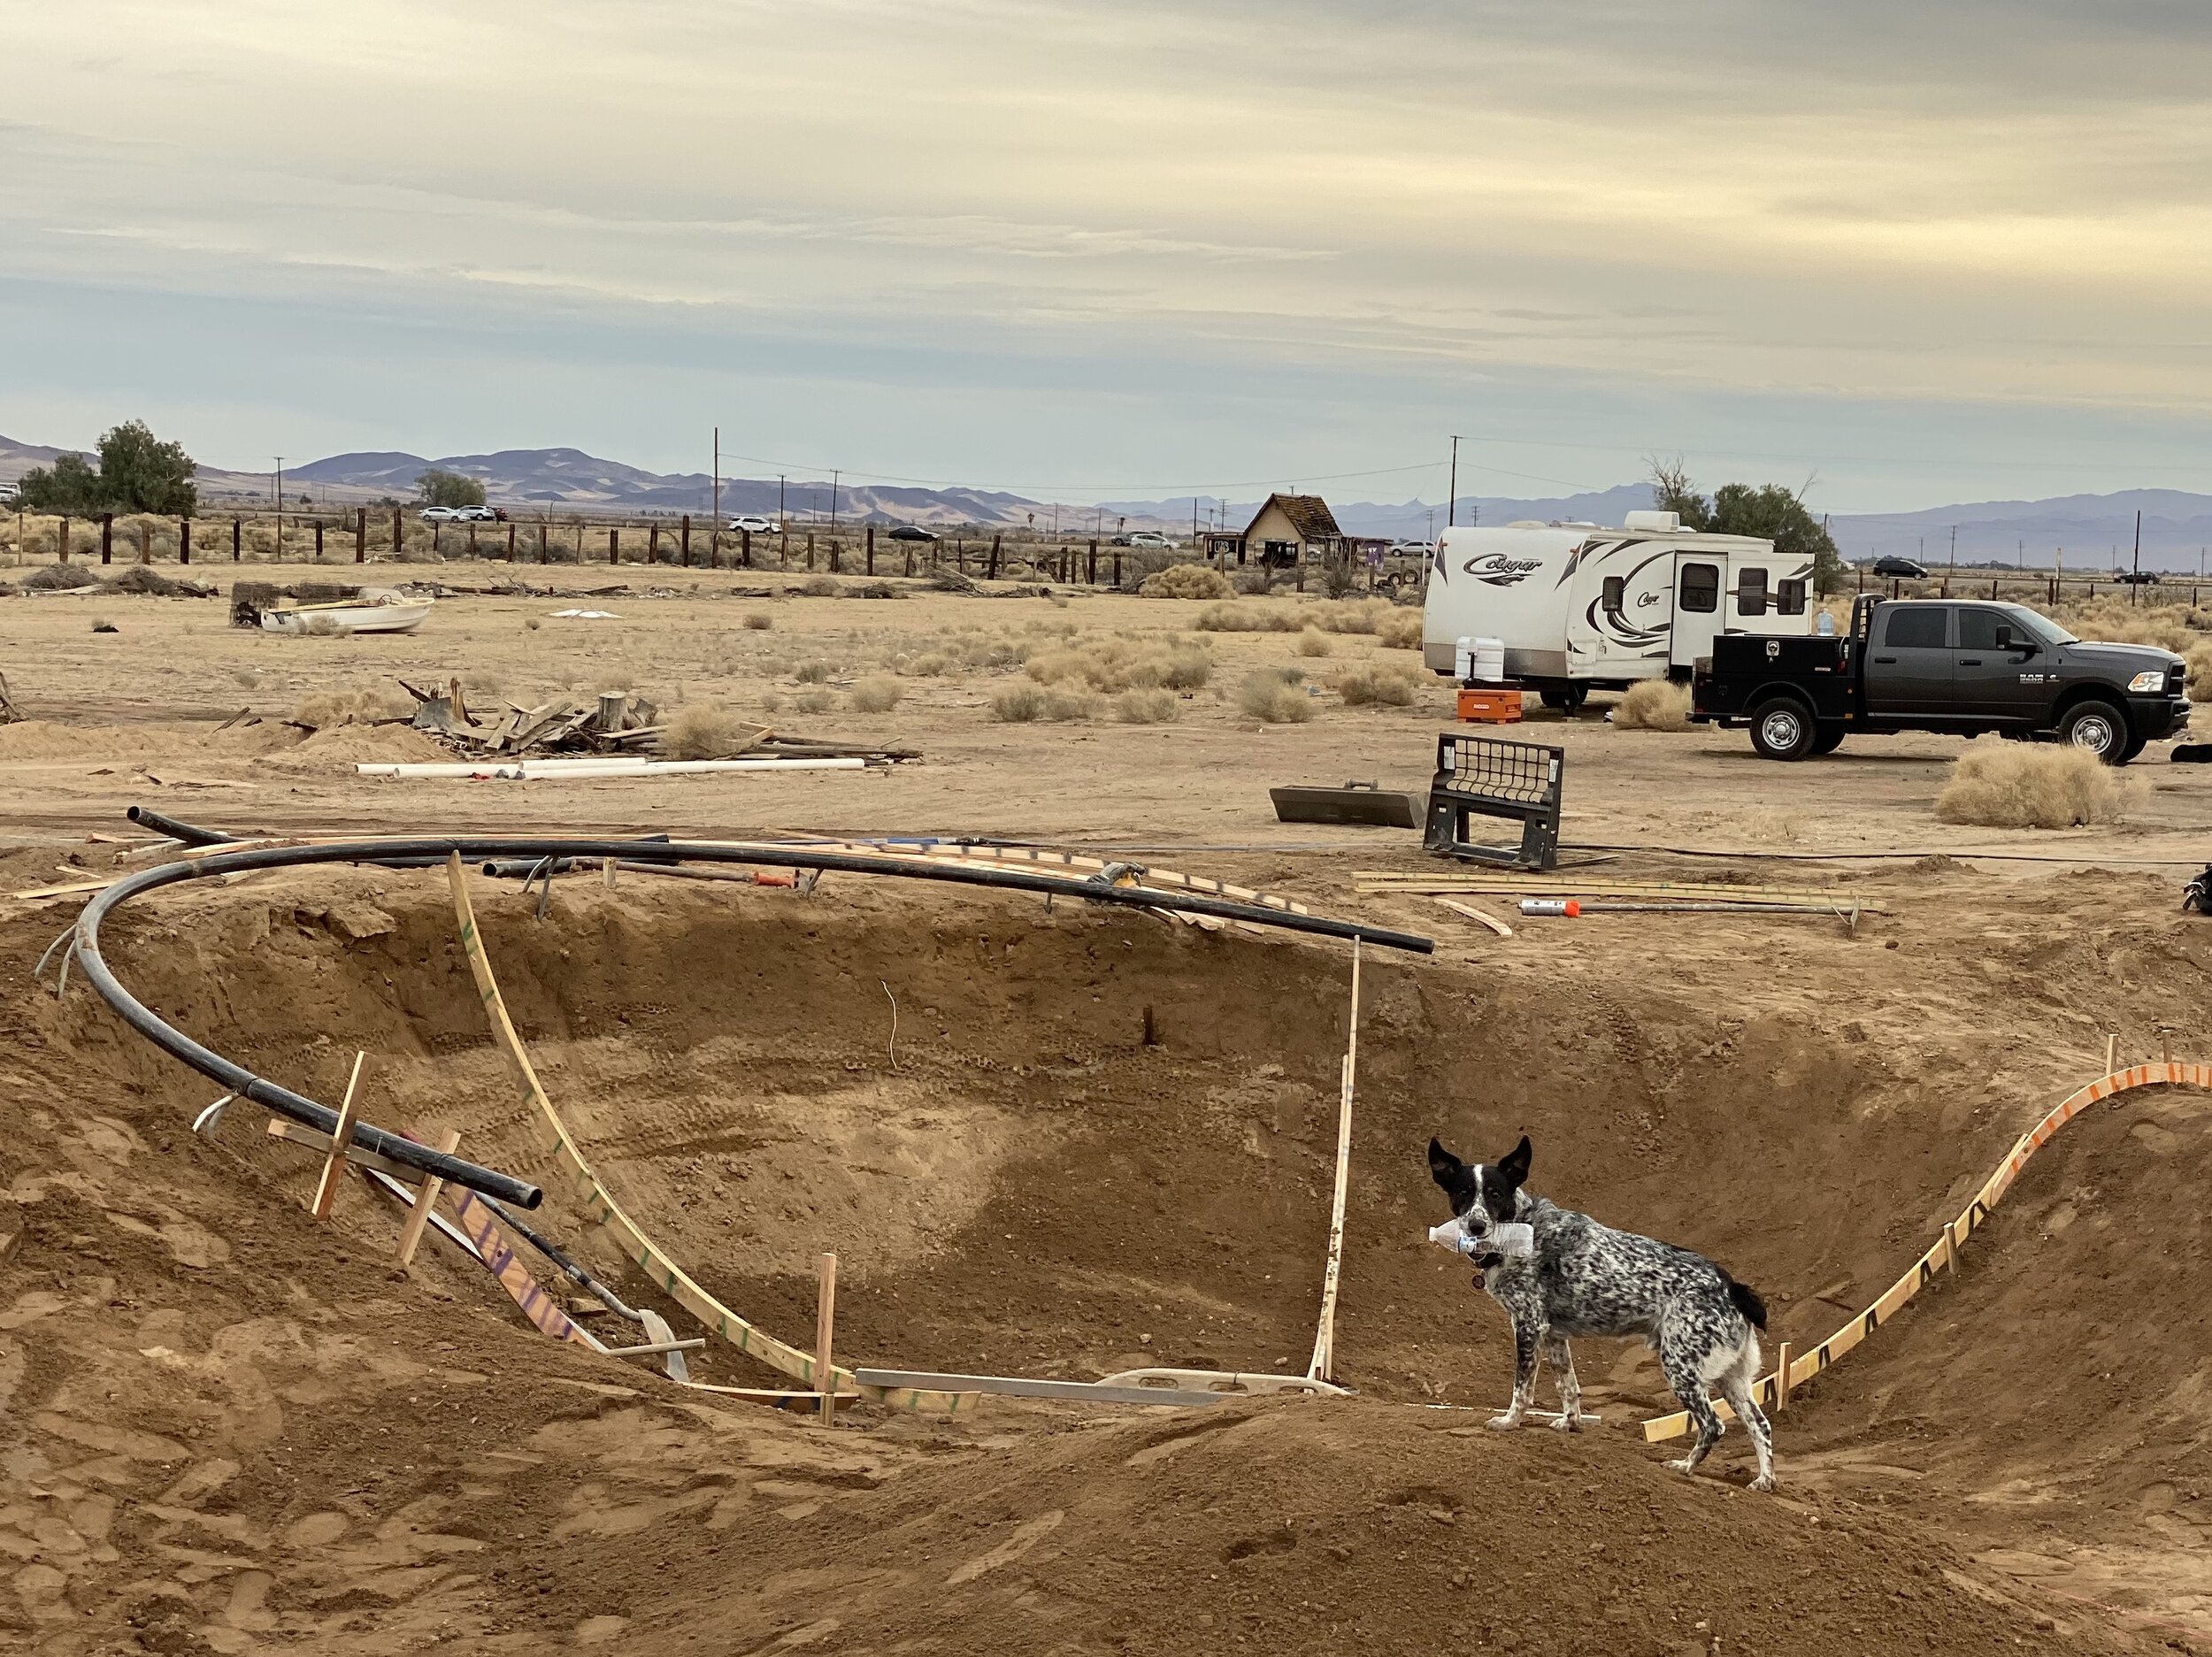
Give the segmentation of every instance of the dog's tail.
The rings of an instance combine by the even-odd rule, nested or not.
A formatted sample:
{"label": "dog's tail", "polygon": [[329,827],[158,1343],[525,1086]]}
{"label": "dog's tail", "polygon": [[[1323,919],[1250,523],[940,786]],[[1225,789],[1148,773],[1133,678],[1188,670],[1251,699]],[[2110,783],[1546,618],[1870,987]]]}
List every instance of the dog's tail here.
{"label": "dog's tail", "polygon": [[1730,1277],[1724,1272],[1729,1299],[1735,1308],[1755,1330],[1763,1331],[1767,1328],[1767,1309],[1763,1298],[1755,1290]]}

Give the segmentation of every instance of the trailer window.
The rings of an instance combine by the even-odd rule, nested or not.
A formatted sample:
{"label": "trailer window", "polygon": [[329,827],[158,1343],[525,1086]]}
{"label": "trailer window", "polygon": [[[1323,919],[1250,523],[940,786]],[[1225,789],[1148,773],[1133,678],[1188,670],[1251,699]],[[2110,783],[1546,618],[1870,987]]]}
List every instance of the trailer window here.
{"label": "trailer window", "polygon": [[1943,648],[1946,643],[1947,610],[1943,606],[1906,606],[1893,610],[1889,615],[1884,634],[1884,645],[1888,648]]}
{"label": "trailer window", "polygon": [[1737,614],[1741,617],[1762,617],[1766,612],[1768,595],[1768,572],[1763,568],[1746,568],[1738,571],[1737,600]]}
{"label": "trailer window", "polygon": [[1776,609],[1778,614],[1792,616],[1801,615],[1806,611],[1808,589],[1806,581],[1801,579],[1784,579],[1778,584]]}
{"label": "trailer window", "polygon": [[1618,616],[1623,612],[1624,602],[1624,578],[1620,576],[1608,576],[1601,582],[1601,609],[1606,614]]}
{"label": "trailer window", "polygon": [[1720,587],[1720,571],[1717,564],[1707,563],[1686,563],[1680,566],[1679,587],[1679,605],[1685,611],[1712,614],[1717,610]]}

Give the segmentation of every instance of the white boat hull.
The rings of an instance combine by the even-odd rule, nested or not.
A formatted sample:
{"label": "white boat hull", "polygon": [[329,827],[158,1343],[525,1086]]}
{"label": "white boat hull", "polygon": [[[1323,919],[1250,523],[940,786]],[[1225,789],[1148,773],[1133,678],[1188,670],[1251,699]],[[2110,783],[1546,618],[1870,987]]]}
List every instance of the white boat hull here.
{"label": "white boat hull", "polygon": [[274,633],[298,634],[308,633],[318,622],[326,623],[335,631],[346,633],[403,633],[415,632],[431,613],[431,600],[378,605],[327,605],[264,611],[261,619],[262,629]]}

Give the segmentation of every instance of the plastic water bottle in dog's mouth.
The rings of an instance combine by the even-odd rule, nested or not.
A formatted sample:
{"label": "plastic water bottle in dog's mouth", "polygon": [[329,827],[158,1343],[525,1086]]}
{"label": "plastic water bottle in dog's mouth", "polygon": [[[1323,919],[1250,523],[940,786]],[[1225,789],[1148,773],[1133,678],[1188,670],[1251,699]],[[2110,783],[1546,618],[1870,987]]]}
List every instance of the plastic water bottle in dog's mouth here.
{"label": "plastic water bottle in dog's mouth", "polygon": [[1468,1236],[1462,1221],[1456,1219],[1429,1229],[1430,1240],[1464,1256],[1495,1254],[1509,1259],[1528,1259],[1534,1254],[1533,1226],[1525,1223],[1504,1223],[1494,1225],[1480,1240]]}

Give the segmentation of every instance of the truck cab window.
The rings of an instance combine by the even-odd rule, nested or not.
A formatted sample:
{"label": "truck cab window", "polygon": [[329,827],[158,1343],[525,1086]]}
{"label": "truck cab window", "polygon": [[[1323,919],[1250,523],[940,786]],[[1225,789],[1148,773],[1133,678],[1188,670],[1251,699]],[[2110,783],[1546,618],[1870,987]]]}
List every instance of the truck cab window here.
{"label": "truck cab window", "polygon": [[1720,588],[1720,570],[1717,564],[1693,562],[1681,564],[1679,571],[1679,605],[1683,610],[1697,613],[1712,613],[1717,611]]}
{"label": "truck cab window", "polygon": [[[2011,625],[2012,618],[1997,610],[1981,608],[1962,608],[1959,613],[1958,649],[1994,652],[1998,648],[1995,633],[2001,625]],[[2024,631],[2015,625],[2014,632],[2020,634]]]}
{"label": "truck cab window", "polygon": [[1759,617],[1766,613],[1768,595],[1768,571],[1763,568],[1744,568],[1738,571],[1737,589],[1737,615],[1743,617]]}
{"label": "truck cab window", "polygon": [[1913,607],[1894,608],[1887,618],[1883,641],[1886,648],[1941,648],[1947,644],[1947,610],[1943,606]]}
{"label": "truck cab window", "polygon": [[1802,579],[1784,579],[1778,584],[1776,607],[1777,614],[1793,616],[1804,614],[1806,608],[1808,587]]}

